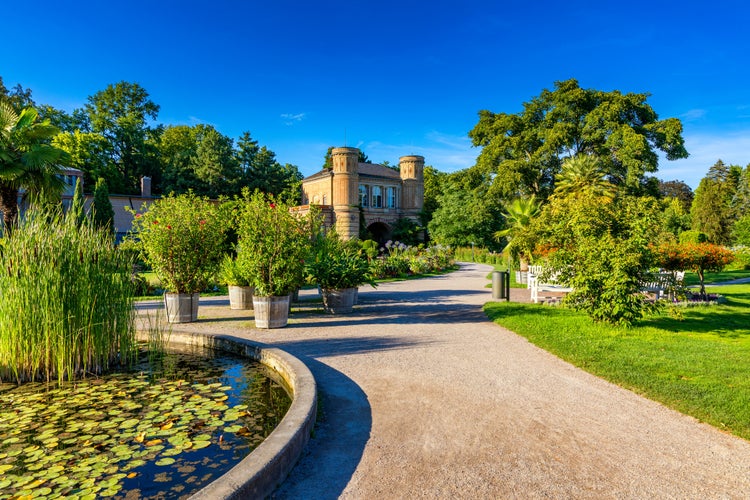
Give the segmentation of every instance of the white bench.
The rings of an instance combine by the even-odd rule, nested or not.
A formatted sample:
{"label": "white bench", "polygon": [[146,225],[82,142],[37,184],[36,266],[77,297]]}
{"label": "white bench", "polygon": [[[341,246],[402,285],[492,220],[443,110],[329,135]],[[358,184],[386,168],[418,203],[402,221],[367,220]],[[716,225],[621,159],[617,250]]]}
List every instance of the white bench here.
{"label": "white bench", "polygon": [[651,293],[655,295],[656,300],[659,300],[665,294],[674,292],[674,288],[682,285],[685,273],[684,271],[677,271],[675,272],[661,272],[651,274],[649,280],[640,284],[640,288],[642,292]]}
{"label": "white bench", "polygon": [[546,282],[539,282],[539,275],[542,274],[543,270],[542,266],[530,266],[528,274],[528,283],[527,285],[530,291],[531,300],[534,304],[539,302],[539,292],[545,292],[568,293],[572,292],[573,288],[562,285],[556,282],[556,275],[551,276]]}
{"label": "white bench", "polygon": [[[684,271],[676,271],[674,272],[666,272],[652,273],[647,281],[640,283],[640,289],[642,292],[655,294],[656,301],[666,294],[673,294],[676,287],[681,286],[683,282],[685,273]],[[544,271],[543,266],[530,266],[528,274],[528,287],[530,291],[531,300],[534,304],[539,302],[539,292],[571,293],[575,288],[565,286],[556,282],[556,278],[557,274],[554,274],[544,282],[539,282],[539,277]]]}

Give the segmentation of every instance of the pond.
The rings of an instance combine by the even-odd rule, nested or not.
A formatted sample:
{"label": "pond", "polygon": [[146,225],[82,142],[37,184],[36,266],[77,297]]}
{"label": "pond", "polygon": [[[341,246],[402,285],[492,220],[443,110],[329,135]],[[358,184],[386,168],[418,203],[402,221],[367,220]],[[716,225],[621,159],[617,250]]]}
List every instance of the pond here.
{"label": "pond", "polygon": [[61,385],[36,383],[19,386],[7,384],[0,386],[0,499],[33,495],[48,498],[186,498],[222,475],[249,454],[278,424],[292,403],[280,377],[262,364],[233,355],[209,350],[178,351],[171,348],[162,355],[150,355],[144,350],[134,371],[87,379]]}

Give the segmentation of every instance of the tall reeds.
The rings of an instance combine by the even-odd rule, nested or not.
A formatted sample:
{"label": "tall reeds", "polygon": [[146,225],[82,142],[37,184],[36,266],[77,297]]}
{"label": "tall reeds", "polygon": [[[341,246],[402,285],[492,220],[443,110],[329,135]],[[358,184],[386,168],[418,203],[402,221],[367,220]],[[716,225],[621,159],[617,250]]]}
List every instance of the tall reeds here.
{"label": "tall reeds", "polygon": [[133,360],[136,350],[131,264],[126,255],[115,248],[110,232],[98,229],[88,222],[79,223],[75,217],[40,211],[29,211],[10,237],[0,241],[0,380],[4,382],[67,380],[103,372],[117,365],[127,365]]}

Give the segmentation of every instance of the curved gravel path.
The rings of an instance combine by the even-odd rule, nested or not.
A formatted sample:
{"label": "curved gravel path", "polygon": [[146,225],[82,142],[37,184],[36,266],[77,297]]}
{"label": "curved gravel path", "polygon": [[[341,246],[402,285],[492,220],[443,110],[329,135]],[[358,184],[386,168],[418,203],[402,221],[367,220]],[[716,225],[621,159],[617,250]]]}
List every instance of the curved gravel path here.
{"label": "curved gravel path", "polygon": [[462,263],[460,271],[441,277],[382,284],[375,290],[364,288],[360,291],[360,305],[351,316],[330,316],[309,312],[295,313],[289,327],[279,330],[255,330],[247,311],[230,311],[219,299],[201,301],[200,322],[180,328],[233,334],[278,346],[297,356],[310,367],[318,382],[321,395],[321,417],[305,455],[273,497],[277,498],[750,498],[750,444],[579,370],[487,320],[480,307],[492,297],[486,281],[489,266]]}

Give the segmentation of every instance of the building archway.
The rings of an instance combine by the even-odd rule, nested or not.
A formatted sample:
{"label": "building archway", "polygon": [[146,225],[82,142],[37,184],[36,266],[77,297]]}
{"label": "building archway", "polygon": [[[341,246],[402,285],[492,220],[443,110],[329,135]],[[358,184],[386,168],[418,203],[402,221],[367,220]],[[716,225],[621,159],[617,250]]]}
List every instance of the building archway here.
{"label": "building archway", "polygon": [[384,246],[387,241],[391,238],[392,231],[389,225],[383,222],[378,221],[371,224],[367,227],[367,231],[371,234],[373,239],[377,242],[380,247]]}

